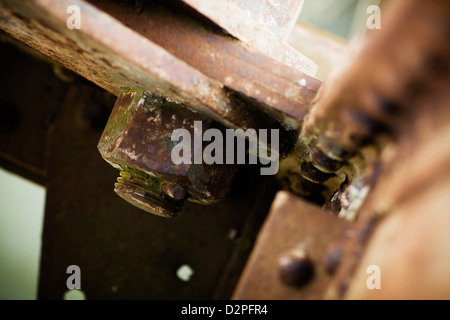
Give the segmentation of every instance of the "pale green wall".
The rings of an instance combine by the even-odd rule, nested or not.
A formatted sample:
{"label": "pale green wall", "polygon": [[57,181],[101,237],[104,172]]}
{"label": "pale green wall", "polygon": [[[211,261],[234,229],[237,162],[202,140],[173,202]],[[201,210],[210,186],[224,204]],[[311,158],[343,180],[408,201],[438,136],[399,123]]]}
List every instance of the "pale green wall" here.
{"label": "pale green wall", "polygon": [[37,299],[37,287],[41,242],[45,196],[46,192],[44,188],[0,168],[0,299]]}

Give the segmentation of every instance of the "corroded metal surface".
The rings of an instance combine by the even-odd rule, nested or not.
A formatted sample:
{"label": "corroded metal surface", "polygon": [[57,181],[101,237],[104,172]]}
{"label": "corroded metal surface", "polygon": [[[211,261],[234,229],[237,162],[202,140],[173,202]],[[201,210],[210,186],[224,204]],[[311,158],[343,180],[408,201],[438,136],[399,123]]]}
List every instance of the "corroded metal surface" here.
{"label": "corroded metal surface", "polygon": [[[114,190],[123,198],[144,210],[166,217],[172,217],[177,215],[185,200],[199,203],[208,204],[223,199],[239,166],[232,164],[227,165],[199,163],[194,163],[195,154],[199,152],[203,153],[202,136],[204,131],[196,133],[195,124],[201,124],[201,130],[216,129],[223,133],[225,129],[219,124],[206,119],[199,113],[194,113],[185,106],[155,95],[146,95],[142,92],[129,91],[121,94],[118,98],[98,145],[99,150],[105,160],[122,171]],[[191,164],[183,163],[175,164],[172,158],[172,149],[178,142],[172,140],[172,133],[178,129],[187,130],[191,137],[189,148],[191,152],[188,156]],[[188,198],[177,199],[174,193],[176,187],[187,192]],[[200,145],[196,146],[196,137],[200,133]]]}
{"label": "corroded metal surface", "polygon": [[[33,59],[8,46],[2,46],[1,54],[9,58],[2,61],[0,67],[5,72],[14,66],[14,71],[0,80],[4,89],[11,89],[11,85],[16,85],[15,89],[26,93],[18,106],[23,112],[20,125],[27,124],[28,132],[34,135],[7,150],[13,155],[21,151],[32,165],[33,155],[40,156],[46,153],[49,172],[39,181],[47,187],[46,211],[43,234],[38,298],[43,299],[62,299],[66,291],[67,267],[75,263],[81,267],[81,286],[88,299],[229,299],[257,235],[278,186],[272,177],[260,178],[258,169],[250,166],[240,171],[226,198],[221,203],[208,206],[187,203],[178,219],[170,221],[149,215],[131,206],[115,195],[111,188],[117,176],[117,172],[101,159],[96,147],[115,100],[114,96],[77,76],[68,84],[55,75],[46,60]],[[183,264],[187,264],[193,268],[195,274],[187,284],[176,277],[176,269]],[[45,140],[36,131],[42,125],[51,127],[47,149]],[[60,106],[49,116],[45,107],[55,107]],[[31,138],[38,140],[35,146]],[[17,91],[10,90],[11,96]],[[4,97],[10,97],[6,91]]]}
{"label": "corroded metal surface", "polygon": [[[350,207],[358,203],[357,217],[357,240],[344,246],[341,266],[327,292],[326,298],[370,299],[449,299],[449,269],[450,263],[448,194],[450,190],[448,164],[450,160],[450,151],[448,140],[450,133],[449,91],[450,79],[450,47],[448,41],[450,6],[447,1],[422,2],[424,1],[392,2],[382,30],[370,37],[338,82],[332,82],[324,90],[321,99],[306,121],[303,133],[309,138],[312,145],[320,147],[331,158],[344,159],[362,169],[358,174],[365,179],[365,186],[361,190],[371,188],[365,199],[351,199]],[[381,289],[369,289],[370,266],[376,266],[380,271]],[[350,180],[356,176],[347,171]],[[354,181],[347,189],[356,185]]]}
{"label": "corroded metal surface", "polygon": [[387,13],[383,29],[368,37],[356,57],[351,57],[352,62],[324,87],[316,105],[305,121],[303,132],[313,145],[317,145],[332,158],[347,159],[353,156],[368,144],[383,146],[389,141],[386,137],[394,138],[407,129],[408,124],[416,115],[417,108],[413,108],[421,94],[429,88],[429,81],[435,82],[448,68],[448,56],[449,50],[443,34],[448,27],[447,16],[441,13],[446,10],[444,2],[438,1],[424,5],[417,1],[396,3]]}
{"label": "corroded metal surface", "polygon": [[[244,18],[243,12],[229,5],[229,1],[212,2],[184,0],[238,39],[231,38],[217,29],[150,2],[139,2],[142,6],[121,10],[100,0],[94,1],[104,12],[82,1],[70,1],[81,6],[84,17],[82,30],[68,30],[65,26],[67,1],[39,0],[32,2],[5,0],[0,5],[0,26],[11,34],[117,95],[131,87],[153,98],[168,97],[158,102],[164,109],[153,109],[145,104],[132,104],[131,110],[114,113],[111,117],[130,116],[125,129],[110,133],[110,144],[103,146],[103,155],[122,170],[115,191],[128,201],[165,216],[181,213],[181,219],[170,225],[142,214],[118,199],[102,194],[114,181],[112,172],[93,155],[101,129],[94,120],[85,122],[86,111],[81,104],[91,104],[90,90],[70,88],[52,137],[49,161],[49,190],[41,274],[40,297],[59,298],[63,295],[66,265],[82,265],[88,298],[183,298],[229,297],[276,187],[273,180],[264,180],[248,168],[237,179],[223,203],[202,207],[189,203],[181,210],[180,204],[187,199],[199,202],[223,197],[226,188],[209,189],[220,182],[231,183],[232,174],[226,173],[220,179],[210,172],[190,175],[187,167],[172,168],[168,159],[167,136],[171,129],[184,126],[178,112],[188,112],[187,122],[199,118],[212,125],[214,119],[229,127],[283,127],[286,149],[290,151],[320,82],[284,65],[311,73],[314,68],[260,25]],[[294,149],[297,159],[288,159],[287,179],[307,198],[318,203],[328,202],[325,210],[306,203],[285,192],[278,195],[234,294],[234,299],[448,298],[449,294],[449,170],[450,153],[446,138],[450,136],[448,19],[450,7],[445,0],[430,2],[413,0],[393,4],[381,31],[371,36],[348,68],[324,87],[302,129],[303,134]],[[174,270],[186,261],[197,269],[190,288],[176,278]],[[371,291],[367,286],[367,268],[370,264],[381,267],[382,291]],[[11,118],[9,122],[0,122],[0,131],[10,133],[15,129],[17,112],[7,103],[0,110],[1,116]],[[119,97],[117,108],[129,105],[125,95]],[[159,286],[147,287],[156,277]],[[192,181],[192,177],[207,177],[202,181]],[[338,219],[337,214],[355,222]],[[191,118],[193,110],[201,112]]]}
{"label": "corroded metal surface", "polygon": [[[285,299],[289,300],[302,299],[318,299],[322,298],[332,278],[324,266],[324,261],[327,256],[330,243],[345,234],[351,228],[350,224],[333,216],[316,206],[309,204],[286,192],[279,192],[276,197],[269,214],[259,234],[258,239],[234,293],[233,299]],[[283,283],[279,273],[278,260],[285,251],[300,249],[306,252],[312,264],[313,272],[312,279],[302,287],[291,286]],[[296,279],[295,275],[290,277]]]}
{"label": "corroded metal surface", "polygon": [[[2,1],[0,9],[1,27],[13,36],[111,92],[118,96],[122,88],[132,88],[146,91],[151,90],[164,96],[188,103],[190,106],[222,120],[232,107],[221,84],[208,78],[182,61],[177,59],[160,47],[136,33],[108,15],[83,1],[51,1],[40,0],[31,2]],[[81,30],[71,30],[66,27],[67,14],[66,9],[69,4],[78,5],[84,14]]]}
{"label": "corroded metal surface", "polygon": [[328,273],[333,276],[321,298],[330,300],[335,299],[343,299],[349,287],[349,284],[352,280],[356,266],[360,263],[361,259],[364,254],[370,239],[381,218],[378,214],[364,219],[352,224],[352,229],[349,229],[347,233],[343,234],[330,245],[326,260],[324,265]]}
{"label": "corroded metal surface", "polygon": [[[41,63],[37,58],[28,56],[12,44],[0,41],[0,151],[0,166],[41,184],[44,183],[47,172],[45,158],[48,131],[51,127],[52,120],[58,108],[59,103],[67,88],[67,84],[57,79],[54,75],[51,65]],[[41,83],[41,87],[35,87],[36,82]]]}
{"label": "corroded metal surface", "polygon": [[[4,1],[0,11],[2,27],[14,36],[117,95],[129,88],[167,98],[167,104],[175,106],[175,102],[187,112],[200,112],[202,119],[214,120],[228,127],[248,129],[272,128],[280,130],[281,155],[291,151],[302,122],[319,87],[320,82],[250,49],[243,44],[174,11],[168,10],[153,2],[146,3],[136,11],[134,6],[131,13],[109,4],[104,12],[84,1],[69,2],[80,7],[80,29],[70,30],[66,25],[68,1],[41,0],[33,2]],[[172,172],[160,172],[158,165],[170,163],[165,145],[167,137],[150,134],[142,123],[135,125],[130,121],[130,128],[123,126],[114,135],[115,141],[121,139],[127,159],[121,159],[112,148],[107,156],[105,149],[101,149],[104,157],[111,163],[121,162],[122,172],[116,184],[116,193],[143,209],[147,202],[149,210],[164,216],[176,215],[183,200],[177,200],[161,191],[163,185],[174,182],[190,194],[188,200],[207,203],[223,198],[235,170],[234,166],[219,170],[217,166],[191,166],[185,175],[177,176]],[[113,12],[127,25],[131,24],[136,30],[130,29],[106,13]],[[156,193],[162,197],[162,202],[151,193],[154,188],[141,185],[143,180],[146,185],[156,185]],[[129,155],[136,151],[141,158],[138,165]],[[165,107],[166,117],[173,117],[177,108],[172,108],[170,112]],[[151,150],[154,154],[149,157],[147,145],[158,146]],[[138,143],[133,142],[137,136],[146,136]],[[162,149],[167,157],[154,157],[155,153],[161,156]],[[155,174],[166,182],[152,178]],[[134,19],[137,12],[141,19]],[[191,48],[200,55],[184,48]],[[126,135],[133,130],[134,136]]]}
{"label": "corroded metal surface", "polygon": [[[91,0],[90,2],[116,18],[137,32],[212,79],[217,80],[227,88],[251,99],[246,101],[246,104],[253,104],[257,113],[268,113],[273,118],[284,123],[287,128],[298,127],[309,108],[322,82],[286,66],[269,57],[256,52],[241,42],[224,35],[179,11],[170,9],[159,4],[150,2],[137,14],[132,8],[119,6],[119,4],[103,0]],[[255,114],[246,114],[244,118],[238,104],[231,98],[233,109],[224,117],[241,127],[247,127],[256,128],[261,127],[263,119]]]}
{"label": "corroded metal surface", "polygon": [[[408,199],[389,210],[389,215],[380,223],[353,273],[353,277],[349,282],[347,291],[343,298],[350,299],[446,299],[450,299],[450,276],[448,271],[450,266],[450,239],[448,228],[450,221],[448,194],[450,190],[450,176],[447,165],[439,172],[439,176],[434,183],[425,183],[422,187],[423,192],[417,191]],[[370,265],[377,265],[380,269],[380,276],[381,290],[368,290],[366,285],[369,275],[367,270]],[[450,158],[446,158],[447,164]]]}
{"label": "corroded metal surface", "polygon": [[[298,128],[321,82],[297,72],[291,72],[272,59],[266,58],[240,46],[232,45],[233,41],[223,36],[219,38],[199,30],[196,34],[206,43],[208,38],[215,39],[216,45],[208,45],[217,49],[205,51],[209,54],[213,53],[218,56],[229,46],[234,53],[234,59],[241,59],[239,52],[244,53],[242,61],[237,64],[234,71],[215,72],[210,63],[208,72],[193,63],[194,56],[186,61],[168,52],[176,48],[173,44],[163,48],[147,38],[126,27],[115,19],[82,0],[69,3],[80,6],[82,14],[82,28],[78,30],[69,30],[66,26],[68,1],[39,0],[32,2],[3,1],[0,8],[1,21],[0,26],[13,36],[92,81],[116,95],[124,88],[130,88],[152,92],[185,103],[191,108],[204,113],[229,127],[249,127],[258,123],[259,119],[252,119],[261,113],[268,113],[288,128]],[[261,79],[261,89],[253,88],[249,80],[237,81],[243,72],[242,65],[247,65],[253,73],[252,79]],[[256,104],[251,101],[255,99],[260,101],[250,109],[261,110],[243,117],[242,100],[235,97],[241,93],[251,98],[245,104]],[[257,67],[264,65],[263,77]],[[280,88],[273,90],[271,86],[275,88],[277,83],[283,84]],[[286,74],[291,81],[282,81]],[[229,55],[228,61],[232,60],[233,55]],[[229,84],[234,90],[226,89]],[[269,95],[264,97],[263,91]]]}
{"label": "corroded metal surface", "polygon": [[[104,127],[85,126],[82,120],[85,108],[102,102],[95,97],[105,91],[85,82],[72,86],[62,102],[61,108],[57,115],[49,146],[47,194],[40,272],[39,299],[62,299],[66,290],[67,266],[75,264],[81,268],[81,285],[87,299],[196,299],[229,298],[253,244],[258,230],[265,217],[277,187],[276,182],[272,177],[261,178],[256,167],[248,167],[238,173],[227,197],[220,203],[204,206],[193,203],[186,203],[178,218],[169,221],[146,213],[130,205],[115,195],[111,188],[117,176],[117,170],[111,167],[100,157],[96,147]],[[180,281],[175,272],[182,264],[188,264],[195,272],[189,282]]]}
{"label": "corroded metal surface", "polygon": [[[210,19],[235,37],[268,56],[288,66],[293,69],[304,73],[310,76],[314,76],[317,71],[317,65],[269,31],[249,17],[241,8],[246,4],[242,2],[222,0],[218,1],[198,0],[182,0]],[[268,8],[267,2],[256,6],[267,7],[269,12],[273,12],[273,8]],[[282,1],[276,1],[274,7],[282,5]],[[291,19],[294,19],[295,13]],[[243,6],[238,5],[240,2]]]}
{"label": "corroded metal surface", "polygon": [[444,40],[444,31],[448,26],[444,3],[423,4],[413,1],[392,5],[387,8],[383,30],[375,31],[367,37],[355,55],[347,58],[352,61],[333,76],[321,90],[311,111],[306,117],[298,147],[302,152],[299,156],[299,164],[302,168],[301,173],[306,179],[326,186],[334,194],[349,186],[356,177],[364,175],[371,181],[373,173],[364,171],[373,169],[374,162],[379,158],[381,150],[391,143],[395,143],[402,132],[409,132],[411,124],[419,118],[418,103],[425,98],[433,103],[431,98],[425,96],[433,90],[433,86],[447,76],[449,48]]}

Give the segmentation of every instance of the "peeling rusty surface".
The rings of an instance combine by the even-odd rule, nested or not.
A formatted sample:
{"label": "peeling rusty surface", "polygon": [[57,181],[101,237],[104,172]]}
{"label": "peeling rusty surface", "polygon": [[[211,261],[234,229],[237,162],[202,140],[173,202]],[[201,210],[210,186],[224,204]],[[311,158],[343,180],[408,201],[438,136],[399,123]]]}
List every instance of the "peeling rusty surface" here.
{"label": "peeling rusty surface", "polygon": [[[180,128],[188,130],[194,138],[194,121],[205,121],[205,126],[210,124],[199,114],[188,110],[185,106],[167,101],[163,97],[153,96],[146,96],[143,92],[135,91],[127,91],[119,96],[100,140],[98,147],[102,155],[106,160],[125,167],[127,166],[141,170],[150,174],[157,175],[166,180],[179,176],[186,177],[189,165],[185,164],[175,165],[171,159],[171,151],[176,142],[171,141],[171,137],[174,130]],[[178,182],[186,182],[181,180]]]}
{"label": "peeling rusty surface", "polygon": [[[286,116],[298,123],[293,127],[298,126],[308,111],[310,105],[320,86],[321,82],[305,74],[283,65],[275,60],[252,50],[239,41],[215,32],[197,21],[177,11],[166,8],[160,4],[149,2],[138,14],[131,8],[125,8],[113,2],[102,0],[89,1],[161,47],[212,79],[217,80],[227,88],[253,99],[260,104],[260,112],[267,112],[274,118],[284,122]],[[238,123],[242,117],[237,117],[233,122]],[[232,114],[228,114],[228,118],[233,118]]]}
{"label": "peeling rusty surface", "polygon": [[[310,198],[320,203],[327,183],[336,175],[341,182],[360,174],[367,178],[372,191],[359,210],[354,224],[340,220],[329,213],[283,192],[278,195],[234,295],[234,299],[350,299],[447,298],[449,294],[449,174],[450,153],[446,138],[450,136],[448,58],[447,32],[449,23],[439,12],[450,7],[444,0],[428,3],[413,0],[402,7],[403,18],[385,28],[397,31],[386,38],[375,36],[364,53],[375,51],[353,65],[341,84],[326,89],[304,132],[309,149],[301,149],[302,171],[311,181],[302,180],[292,172],[287,176]],[[113,170],[99,160],[95,148],[102,127],[86,107],[100,102],[91,96],[97,90],[83,86],[71,87],[63,105],[51,142],[47,209],[41,270],[40,298],[59,299],[65,290],[66,267],[74,263],[83,268],[83,286],[89,298],[228,298],[236,281],[277,186],[272,179],[263,179],[253,172],[242,171],[223,202],[206,208],[189,202],[184,208],[172,208],[161,215],[180,214],[180,219],[171,225],[135,210],[116,197],[104,193],[113,182]],[[148,114],[130,128],[134,136],[126,147],[132,150],[139,130],[148,129],[143,123],[151,117],[161,116],[166,124],[175,100],[186,105],[175,105],[178,113],[188,106],[212,117],[221,118],[226,125],[244,127],[273,125],[272,117],[300,123],[311,95],[297,101],[303,108],[291,110],[281,101],[274,113],[261,115],[261,110],[269,111],[254,87],[246,87],[252,78],[268,72],[281,78],[284,69],[270,70],[245,69],[253,72],[245,81],[228,83],[222,78],[225,58],[217,70],[202,68],[197,56],[160,39],[156,41],[163,49],[144,39],[156,55],[157,64],[149,66],[148,56],[140,51],[128,60],[121,47],[108,47],[110,40],[119,39],[110,34],[98,45],[99,33],[81,35],[78,31],[57,30],[67,16],[46,7],[57,2],[40,0],[34,3],[2,2],[0,6],[0,25],[20,39],[63,62],[116,94],[133,83],[140,89],[169,95],[164,112]],[[125,199],[131,185],[148,183],[164,194],[162,199],[185,200],[183,181],[169,174],[164,177],[175,181],[152,180],[124,167],[116,187]],[[313,279],[302,287],[282,284],[277,266],[280,255],[286,252],[302,252],[294,257],[311,257]],[[382,291],[368,291],[366,266],[379,265],[382,271]],[[1,104],[0,114],[13,120],[0,123],[1,134],[15,131],[17,114],[9,104]],[[176,267],[186,262],[194,266],[196,272],[190,287],[175,277]],[[329,205],[333,212],[356,202],[354,198],[345,205],[345,190],[339,190]],[[167,154],[160,153],[164,135],[143,135],[157,140],[152,153],[160,160],[167,160]],[[347,160],[365,165],[367,159],[376,161],[367,171],[346,171]],[[166,171],[171,164],[145,160],[140,165],[151,164],[152,174]],[[96,14],[90,16],[117,27],[117,22],[81,2],[77,2]],[[230,50],[243,56],[248,63],[252,55],[229,40]],[[442,28],[437,30],[420,17],[426,12]],[[293,267],[284,278],[287,283],[298,280]],[[121,36],[130,35],[135,45],[139,38],[134,32],[120,29]],[[411,42],[410,31],[421,35],[421,45]],[[160,208],[175,202],[161,203],[156,197],[151,201]],[[366,143],[377,150],[364,157]],[[272,78],[268,77],[259,82],[267,89]],[[119,98],[119,105],[130,104],[126,95]],[[209,34],[211,44],[222,36]],[[268,97],[275,97],[282,90],[277,87]],[[133,201],[143,201],[135,194],[128,194]],[[285,83],[296,81],[294,71]],[[16,11],[7,9],[12,3],[21,10]],[[295,139],[294,129],[284,137]],[[262,64],[268,59],[262,56],[255,60]],[[170,68],[158,68],[161,61]],[[195,82],[183,82],[192,75]],[[141,143],[151,145],[152,141],[143,139]],[[136,14],[145,12],[143,7],[137,9]],[[294,99],[304,93],[295,91]],[[208,46],[204,54],[212,56]],[[175,78],[179,70],[183,71],[179,79]],[[88,19],[88,26],[98,25]],[[408,7],[411,3],[423,9]]]}
{"label": "peeling rusty surface", "polygon": [[[62,299],[66,289],[67,267],[74,264],[80,266],[82,273],[82,289],[88,299],[210,299],[214,297],[228,299],[248,256],[257,233],[266,215],[277,188],[276,180],[272,177],[261,178],[257,166],[248,166],[238,172],[228,194],[222,202],[208,206],[186,203],[178,218],[170,221],[148,214],[130,205],[115,195],[111,188],[117,176],[117,170],[111,167],[100,157],[96,147],[103,129],[86,126],[79,120],[85,107],[100,102],[95,99],[96,94],[104,91],[88,83],[83,83],[71,87],[64,99],[56,119],[50,142],[48,164],[47,196],[40,270],[39,299]],[[176,277],[176,271],[183,263],[191,266],[195,273],[187,284]],[[237,235],[233,237],[228,236],[233,229]]]}
{"label": "peeling rusty surface", "polygon": [[[332,300],[343,299],[347,291],[355,271],[363,256],[370,238],[381,218],[380,216],[374,216],[357,222],[353,228],[342,234],[340,238],[330,245],[327,257],[324,263],[328,273],[332,274],[334,278],[330,282],[322,298]],[[331,260],[335,259],[334,255],[339,254],[338,262]]]}
{"label": "peeling rusty surface", "polygon": [[[331,278],[323,264],[329,244],[336,238],[350,229],[351,224],[335,217],[316,206],[306,203],[290,193],[284,191],[278,193],[273,203],[269,214],[258,236],[257,241],[233,295],[233,299],[278,299],[282,300],[311,299],[321,299],[324,295]],[[285,285],[280,280],[277,262],[279,257],[288,250],[292,250],[298,247],[307,253],[314,269],[314,276],[305,286],[298,288]]]}
{"label": "peeling rusty surface", "polygon": [[[67,88],[67,84],[58,80],[54,74],[51,65],[43,64],[36,58],[28,56],[13,45],[0,41],[0,166],[43,185],[47,174],[45,157],[47,138],[54,116],[58,108],[59,103]],[[41,86],[35,86],[38,81]]]}
{"label": "peeling rusty surface", "polygon": [[[353,275],[344,299],[450,299],[450,241],[448,229],[450,222],[450,203],[448,195],[450,191],[450,172],[449,168],[450,156],[449,140],[450,134],[449,90],[450,78],[447,73],[440,73],[442,77],[437,77],[424,88],[414,106],[417,115],[398,136],[395,143],[388,146],[380,154],[378,174],[370,193],[360,210],[359,215],[364,218],[380,215],[384,217],[375,230],[360,261],[354,268]],[[367,290],[365,283],[368,277],[366,269],[371,265],[380,266],[381,278],[381,290]]]}
{"label": "peeling rusty surface", "polygon": [[[239,1],[240,2],[223,0],[218,1],[200,0],[182,0],[210,19],[218,25],[237,38],[264,54],[267,55],[293,69],[304,73],[313,77],[317,71],[317,65],[306,57],[249,17],[241,7],[245,7],[245,2]],[[281,1],[276,1],[272,9],[265,1],[260,6],[273,13],[273,9],[283,4]],[[295,18],[296,13],[290,18]],[[242,6],[238,6],[239,2]]]}
{"label": "peeling rusty surface", "polygon": [[[231,106],[222,85],[206,77],[199,72],[171,55],[163,49],[124,26],[116,20],[83,1],[66,1],[40,0],[31,2],[2,1],[0,9],[0,26],[11,35],[43,53],[116,95],[124,88],[132,88],[146,91],[150,90],[169,98],[188,103],[190,107],[197,109],[221,120],[228,113]],[[67,15],[66,11],[68,4],[80,6],[83,16],[83,27],[79,30],[69,30],[66,26]]]}
{"label": "peeling rusty surface", "polygon": [[[450,276],[448,271],[450,266],[450,235],[448,231],[450,220],[448,194],[450,190],[450,172],[447,165],[447,170],[443,169],[433,183],[426,183],[407,200],[398,204],[390,210],[383,221],[378,225],[356,267],[353,272],[353,276],[344,295],[344,299],[395,299],[414,300],[433,299],[446,300],[450,299]],[[368,267],[374,265],[379,267],[380,273],[381,290],[368,290],[366,284],[370,275],[367,271]]]}
{"label": "peeling rusty surface", "polygon": [[[32,59],[2,46],[1,53],[11,58],[2,62],[16,67],[14,73],[2,79],[22,78],[22,86],[15,81],[17,91],[21,89],[27,92],[22,101],[26,103],[23,110],[31,116],[46,110],[41,103],[47,102],[52,106],[52,99],[45,98],[49,85],[53,92],[61,87],[58,112],[50,118],[38,117],[24,120],[30,131],[45,118],[52,127],[46,152],[49,171],[46,177],[47,196],[40,270],[38,299],[62,299],[66,290],[67,266],[74,264],[80,265],[82,272],[82,288],[88,299],[194,299],[229,298],[254,242],[257,232],[265,217],[277,187],[276,181],[270,177],[261,179],[258,168],[248,167],[240,171],[230,192],[224,201],[207,207],[191,203],[187,203],[178,219],[170,222],[147,214],[131,206],[115,195],[111,188],[118,173],[100,158],[96,146],[115,100],[114,96],[78,77],[71,83],[64,83],[53,74],[50,66],[43,61]],[[189,264],[196,273],[188,284],[176,278],[176,269],[183,264]],[[18,150],[28,155],[28,148],[33,146],[32,140],[21,140],[27,144],[17,145]],[[38,144],[43,153],[45,142]],[[25,79],[36,80],[33,84],[28,83]]]}
{"label": "peeling rusty surface", "polygon": [[[195,154],[199,152],[203,155],[203,151],[206,145],[202,141],[204,131],[212,128],[224,133],[225,128],[218,123],[206,119],[199,113],[194,113],[185,106],[155,95],[150,96],[138,91],[126,91],[119,96],[98,145],[99,150],[103,158],[112,165],[122,171],[115,188],[116,193],[128,201],[145,210],[147,202],[149,212],[168,217],[176,216],[185,199],[175,199],[164,192],[163,187],[169,185],[177,185],[188,193],[188,201],[207,204],[223,199],[239,166],[232,164],[222,165],[218,164],[194,163]],[[176,165],[172,159],[172,151],[175,145],[186,142],[172,141],[172,134],[179,129],[184,129],[190,134],[191,140],[189,146],[190,152],[189,157],[191,164],[181,163]],[[200,145],[196,146],[197,134],[200,138]],[[195,132],[198,128],[202,132]]]}
{"label": "peeling rusty surface", "polygon": [[[112,17],[83,1],[71,1],[70,4],[79,5],[83,13],[82,28],[78,30],[69,30],[66,26],[68,1],[40,0],[33,2],[3,1],[0,8],[0,27],[15,37],[116,95],[123,89],[130,88],[152,92],[186,104],[192,109],[202,112],[229,127],[245,127],[242,114],[234,110],[238,107],[233,97],[237,93],[247,94],[260,111],[257,113],[269,113],[289,129],[298,127],[309,107],[309,101],[314,97],[320,82],[314,79],[296,73],[289,72],[289,68],[279,69],[276,63],[264,72],[267,76],[255,78],[267,79],[274,87],[279,81],[283,87],[276,92],[270,91],[266,84],[260,89],[249,86],[248,78],[244,83],[229,84],[236,89],[227,88],[227,76],[214,74],[221,82],[204,74],[202,68],[193,67],[183,60],[176,57],[163,48],[120,23]],[[293,76],[296,81],[283,81],[284,74]],[[257,123],[256,115],[251,114],[247,119],[251,123]],[[252,66],[256,76],[262,71]],[[258,56],[246,54],[249,61]],[[268,60],[260,55],[255,61]],[[229,38],[223,37],[223,41],[233,43]],[[235,52],[246,50],[234,47]],[[307,85],[298,85],[303,82],[304,77]],[[267,94],[267,98],[262,95],[263,89]],[[225,50],[221,46],[218,55]],[[205,37],[200,30],[199,35]],[[248,61],[243,64],[251,65]]]}
{"label": "peeling rusty surface", "polygon": [[[369,186],[371,190],[364,202],[354,198],[347,205],[353,206],[359,202],[354,240],[344,240],[342,247],[342,262],[327,292],[326,299],[448,299],[450,290],[449,282],[450,252],[448,227],[449,223],[449,209],[450,173],[448,164],[450,160],[449,138],[450,134],[449,90],[450,80],[450,48],[448,39],[450,6],[447,1],[426,2],[414,0],[407,2],[393,2],[386,16],[383,29],[370,37],[338,82],[331,82],[325,87],[317,105],[306,119],[303,132],[312,144],[319,147],[331,158],[343,158],[363,169],[356,175],[349,174],[350,180],[356,176],[367,180],[360,192]],[[379,267],[381,290],[369,288],[370,266]],[[353,186],[357,187],[358,179],[353,179]]]}
{"label": "peeling rusty surface", "polygon": [[[308,180],[326,185],[332,195],[345,188],[350,188],[357,178],[364,175],[370,180],[374,177],[371,172],[385,147],[395,150],[395,144],[403,132],[410,132],[411,128],[420,116],[420,110],[425,107],[420,101],[428,98],[430,105],[434,103],[432,95],[434,86],[448,76],[449,64],[449,48],[445,40],[449,27],[447,16],[442,14],[445,3],[424,4],[413,1],[392,4],[387,8],[386,25],[382,30],[374,31],[365,40],[356,54],[349,56],[347,65],[330,79],[321,89],[310,112],[306,117],[299,142],[303,152],[299,157],[302,175]],[[348,216],[356,217],[355,210],[351,209]],[[326,179],[333,172],[338,179]],[[350,205],[354,207],[361,200],[356,200]],[[320,151],[320,160],[317,156]]]}
{"label": "peeling rusty surface", "polygon": [[385,25],[382,30],[375,32],[365,40],[360,51],[354,56],[348,57],[353,61],[323,87],[317,103],[305,120],[303,131],[305,139],[318,146],[332,158],[347,160],[355,156],[366,146],[372,145],[380,149],[388,142],[395,140],[401,132],[408,130],[409,125],[417,115],[417,108],[413,107],[433,82],[438,81],[449,69],[448,59],[449,53],[447,42],[448,18],[443,12],[445,5],[443,1],[424,4],[417,1],[392,3],[386,10]]}

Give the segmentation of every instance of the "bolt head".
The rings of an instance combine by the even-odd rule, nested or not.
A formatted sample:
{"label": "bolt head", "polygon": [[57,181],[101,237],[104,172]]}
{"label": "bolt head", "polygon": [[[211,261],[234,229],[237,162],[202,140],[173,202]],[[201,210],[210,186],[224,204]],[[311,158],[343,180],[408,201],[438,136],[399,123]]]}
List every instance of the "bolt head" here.
{"label": "bolt head", "polygon": [[305,285],[313,278],[314,270],[312,261],[309,258],[306,252],[302,249],[295,249],[281,255],[278,260],[278,265],[279,275],[282,282],[287,285],[297,287],[301,287]]}
{"label": "bolt head", "polygon": [[[176,129],[185,129],[194,138],[195,122],[201,122],[203,131],[212,128],[226,130],[223,126],[206,118],[202,114],[191,111],[186,105],[167,100],[154,94],[148,95],[140,91],[128,91],[122,93],[118,98],[98,145],[99,150],[103,158],[119,170],[131,170],[138,171],[155,178],[160,181],[152,194],[151,203],[158,197],[169,201],[173,200],[181,202],[186,200],[203,204],[209,204],[223,199],[239,165],[229,165],[225,166],[217,164],[209,165],[205,164],[185,163],[175,164],[172,160],[173,147],[180,141],[172,141],[172,135]],[[116,187],[116,192],[123,198],[133,204],[150,212],[156,211],[144,209],[154,204],[142,206],[142,202],[149,202],[142,198],[138,192]],[[191,145],[191,159],[193,159],[195,147]],[[170,182],[168,187],[159,186],[163,183]]]}

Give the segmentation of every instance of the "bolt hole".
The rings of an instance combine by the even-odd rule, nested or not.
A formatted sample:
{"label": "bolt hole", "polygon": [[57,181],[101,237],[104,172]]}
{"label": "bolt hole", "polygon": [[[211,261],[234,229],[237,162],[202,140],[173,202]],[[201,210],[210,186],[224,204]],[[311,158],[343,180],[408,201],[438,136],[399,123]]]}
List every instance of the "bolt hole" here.
{"label": "bolt hole", "polygon": [[65,300],[86,300],[86,296],[83,290],[75,289],[70,289],[72,290],[68,290],[64,293],[63,298]]}
{"label": "bolt hole", "polygon": [[189,265],[183,264],[177,269],[176,274],[179,279],[184,282],[189,282],[194,273],[194,271]]}

